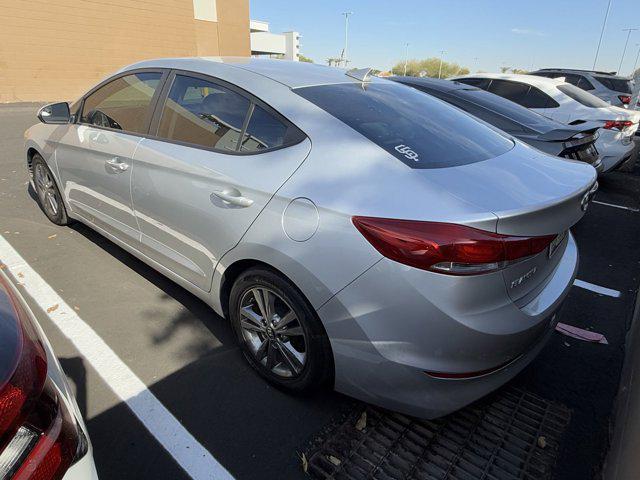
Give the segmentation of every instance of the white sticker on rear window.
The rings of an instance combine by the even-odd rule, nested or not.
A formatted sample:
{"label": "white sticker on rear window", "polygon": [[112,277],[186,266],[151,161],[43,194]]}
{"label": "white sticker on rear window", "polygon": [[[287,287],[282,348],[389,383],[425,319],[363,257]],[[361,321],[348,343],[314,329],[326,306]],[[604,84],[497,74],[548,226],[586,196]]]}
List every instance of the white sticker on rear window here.
{"label": "white sticker on rear window", "polygon": [[403,144],[402,144],[395,146],[395,150],[400,153],[404,155],[407,159],[413,160],[417,162],[419,161],[419,155],[413,150],[408,146]]}

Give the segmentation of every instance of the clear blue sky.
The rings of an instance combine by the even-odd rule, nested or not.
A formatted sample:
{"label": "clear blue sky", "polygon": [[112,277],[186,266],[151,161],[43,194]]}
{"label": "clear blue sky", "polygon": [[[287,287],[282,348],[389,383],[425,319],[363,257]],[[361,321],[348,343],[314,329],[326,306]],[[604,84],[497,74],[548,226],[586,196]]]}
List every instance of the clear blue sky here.
{"label": "clear blue sky", "polygon": [[[319,0],[250,0],[251,19],[268,21],[272,32],[295,30],[302,34],[301,53],[324,65],[326,58],[339,56],[344,44],[344,18],[340,13],[351,10],[349,33],[349,56],[353,66],[362,67],[369,66],[387,71],[396,62],[404,59],[404,44],[409,42],[409,58],[438,57],[440,50],[445,50],[445,60],[457,62],[473,70],[497,71],[501,65],[528,69],[548,67],[591,68],[608,0],[391,0]],[[623,28],[640,27],[640,0],[613,0],[596,69],[617,71],[626,37]],[[640,43],[640,31],[632,32],[621,73],[627,74],[631,71]]]}

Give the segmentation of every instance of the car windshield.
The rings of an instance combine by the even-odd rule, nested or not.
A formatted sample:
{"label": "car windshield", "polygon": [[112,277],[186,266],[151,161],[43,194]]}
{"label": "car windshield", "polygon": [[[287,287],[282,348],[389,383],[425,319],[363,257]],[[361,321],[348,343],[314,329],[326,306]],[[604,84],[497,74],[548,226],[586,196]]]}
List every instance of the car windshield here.
{"label": "car windshield", "polygon": [[465,113],[411,87],[385,81],[368,84],[356,83],[333,84],[299,88],[294,91],[340,120],[412,168],[442,168],[470,164],[499,156],[515,146],[511,140]]}
{"label": "car windshield", "polygon": [[630,94],[632,93],[630,81],[626,79],[614,78],[598,76],[593,77],[607,88],[614,91],[619,92]]}
{"label": "car windshield", "polygon": [[581,89],[570,84],[563,84],[557,86],[558,90],[565,94],[574,100],[585,106],[594,108],[598,108],[611,107],[606,102],[595,96]]}
{"label": "car windshield", "polygon": [[491,93],[484,90],[473,88],[465,88],[452,91],[449,93],[499,114],[537,132],[543,133],[560,127],[557,123],[533,111],[497,95]]}

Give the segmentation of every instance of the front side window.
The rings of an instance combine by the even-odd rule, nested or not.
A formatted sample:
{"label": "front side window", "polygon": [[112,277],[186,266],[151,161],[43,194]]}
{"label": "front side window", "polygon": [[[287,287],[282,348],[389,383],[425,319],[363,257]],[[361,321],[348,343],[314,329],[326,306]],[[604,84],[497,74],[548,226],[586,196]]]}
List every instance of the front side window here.
{"label": "front side window", "polygon": [[200,78],[183,75],[176,75],[163,109],[157,135],[167,139],[227,151],[236,151],[250,103],[248,99],[226,87]]}
{"label": "front side window", "polygon": [[81,119],[81,123],[141,134],[146,133],[147,122],[150,117],[150,105],[155,92],[160,82],[162,74],[158,72],[143,72],[120,77],[100,88],[85,98]]}
{"label": "front side window", "polygon": [[450,167],[474,163],[498,156],[513,148],[513,142],[498,132],[461,111],[413,88],[393,82],[385,82],[367,84],[355,83],[332,84],[298,88],[293,91],[338,119],[410,167],[420,169]]}

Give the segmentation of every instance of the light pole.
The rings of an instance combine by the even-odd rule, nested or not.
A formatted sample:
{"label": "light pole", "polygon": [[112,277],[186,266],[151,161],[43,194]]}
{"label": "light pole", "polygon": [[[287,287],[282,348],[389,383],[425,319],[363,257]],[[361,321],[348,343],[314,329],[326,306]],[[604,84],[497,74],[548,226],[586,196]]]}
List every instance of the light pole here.
{"label": "light pole", "polygon": [[623,62],[631,32],[634,31],[638,30],[638,28],[627,28],[629,29],[624,29],[621,31],[626,31],[628,32],[620,63],[617,74],[620,74]]}
{"label": "light pole", "polygon": [[407,71],[408,57],[409,47],[409,43],[405,43],[405,55],[404,70],[404,74],[402,75],[406,76]]}
{"label": "light pole", "polygon": [[348,32],[349,16],[353,14],[353,12],[344,12],[341,14],[345,16],[345,42],[343,51],[343,55],[342,55],[345,68],[347,67],[348,61],[347,53],[348,43]]}
{"label": "light pole", "polygon": [[640,44],[636,44],[637,47],[639,47],[638,50],[634,64],[634,66],[631,73],[632,77],[634,73],[635,73],[639,58],[640,58]]}
{"label": "light pole", "polygon": [[599,40],[597,47],[595,56],[592,70],[595,70],[598,56],[601,45],[602,40],[606,25],[607,20],[611,5],[612,1],[613,0],[609,0],[603,23]]}
{"label": "light pole", "polygon": [[441,77],[442,68],[443,62],[443,56],[445,52],[443,49],[441,52],[440,50],[440,59],[439,70],[438,79],[442,78]]}

